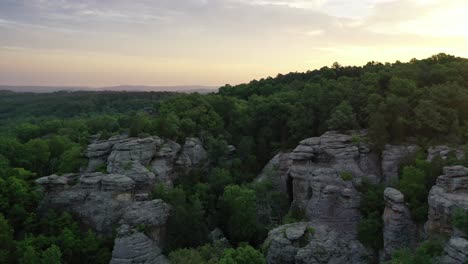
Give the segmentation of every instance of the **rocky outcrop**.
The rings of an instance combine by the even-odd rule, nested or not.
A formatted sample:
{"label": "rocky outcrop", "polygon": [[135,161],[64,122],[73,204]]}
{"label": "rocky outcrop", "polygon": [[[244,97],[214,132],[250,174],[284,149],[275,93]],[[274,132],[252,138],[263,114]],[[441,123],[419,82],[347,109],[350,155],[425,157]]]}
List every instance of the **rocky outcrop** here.
{"label": "rocky outcrop", "polygon": [[428,148],[427,162],[428,161],[432,161],[434,158],[439,157],[444,160],[446,160],[452,153],[456,159],[460,160],[464,158],[464,152],[462,148],[453,148],[448,146],[440,145],[438,146],[432,146]]}
{"label": "rocky outcrop", "polygon": [[[110,173],[126,175],[135,181],[136,188],[148,191],[155,183],[162,183],[168,186],[172,186],[173,181],[177,178],[178,172],[185,173],[189,171],[194,167],[202,166],[207,159],[207,154],[200,140],[196,138],[187,138],[183,146],[171,140],[164,140],[154,136],[145,138],[128,138],[124,136],[114,137],[107,140],[96,141],[89,145],[85,154],[90,159],[85,172],[104,171]],[[229,151],[235,152],[235,148],[230,145]]]}
{"label": "rocky outcrop", "polygon": [[132,227],[144,227],[148,236],[159,246],[163,246],[164,242],[165,234],[165,225],[169,215],[170,211],[170,207],[165,203],[161,200],[157,200],[147,201],[143,201],[135,202],[126,208],[121,218],[120,223],[128,225]]}
{"label": "rocky outcrop", "polygon": [[384,192],[385,208],[383,215],[383,237],[384,243],[383,256],[384,260],[389,260],[392,254],[397,250],[403,248],[412,248],[416,241],[416,236],[417,230],[411,218],[410,210],[407,207],[404,202],[404,195],[399,191],[393,188],[386,188]]}
{"label": "rocky outcrop", "polygon": [[384,150],[382,154],[382,164],[381,162],[383,181],[387,184],[394,183],[398,182],[398,171],[400,167],[402,162],[403,162],[409,157],[416,154],[420,148],[415,145],[402,146],[392,145],[386,145]]}
{"label": "rocky outcrop", "polygon": [[114,145],[118,142],[127,138],[126,136],[116,136],[111,138],[107,140],[97,140],[90,144],[87,148],[85,155],[88,159],[88,165],[85,172],[93,172],[102,167],[107,167],[107,158],[111,152]]}
{"label": "rocky outcrop", "polygon": [[311,138],[301,141],[298,147],[294,149],[290,155],[292,165],[289,170],[289,176],[292,180],[293,205],[303,210],[309,220],[316,224],[325,224],[342,235],[355,238],[357,233],[357,225],[361,217],[359,210],[360,202],[360,193],[356,190],[355,185],[360,183],[364,177],[375,183],[379,178],[379,169],[378,156],[370,150],[365,143],[356,143],[352,136],[333,132],[329,132],[317,138]]}
{"label": "rocky outcrop", "polygon": [[107,173],[117,173],[126,175],[134,180],[138,188],[143,188],[154,185],[156,177],[147,167],[155,155],[157,149],[162,144],[162,140],[157,137],[143,138],[145,139],[133,138],[122,140],[114,144],[112,151],[107,159]]}
{"label": "rocky outcrop", "polygon": [[453,227],[451,223],[452,215],[455,208],[460,208],[468,212],[468,168],[461,166],[452,166],[443,168],[444,174],[438,177],[437,180],[436,185],[432,187],[429,193],[428,201],[429,209],[428,220],[425,225],[426,232],[430,234],[441,234],[452,235],[453,231]]}
{"label": "rocky outcrop", "polygon": [[158,182],[162,182],[166,185],[171,185],[175,178],[174,173],[174,164],[181,147],[179,144],[173,141],[168,141],[161,145],[161,146],[157,152],[156,152],[154,160],[151,163],[152,172],[154,173]]}
{"label": "rocky outcrop", "polygon": [[[111,234],[114,228],[122,218],[123,223],[133,226],[140,224],[148,224],[149,227],[161,228],[165,223],[169,214],[168,206],[160,200],[140,202],[135,202],[135,181],[125,175],[115,174],[88,173],[79,176],[79,180],[75,183],[76,174],[69,174],[68,177],[54,175],[37,179],[36,183],[42,186],[46,194],[41,206],[43,208],[54,208],[63,211],[68,211],[80,218],[82,222],[90,226],[97,232],[103,234]],[[64,177],[59,181],[60,177]]]}
{"label": "rocky outcrop", "polygon": [[160,248],[156,245],[154,241],[149,238],[143,233],[135,230],[126,225],[122,225],[118,230],[118,235],[114,242],[114,246],[111,259],[110,264],[167,264],[169,263],[165,256],[163,256]]}
{"label": "rocky outcrop", "polygon": [[367,263],[370,256],[362,244],[355,240],[348,240],[342,237],[340,233],[332,230],[323,225],[314,225],[309,222],[303,222],[280,226],[270,231],[268,237],[264,243],[264,247],[268,264],[332,264],[347,263],[352,264]]}
{"label": "rocky outcrop", "polygon": [[289,152],[280,152],[271,159],[268,163],[263,169],[261,173],[256,179],[257,182],[270,181],[276,191],[287,193],[288,191],[288,172],[290,167],[293,161],[289,158],[290,154]]}
{"label": "rocky outcrop", "polygon": [[198,165],[200,164],[207,159],[207,154],[202,145],[200,140],[196,138],[187,138],[180,154],[177,160],[176,161],[176,165],[180,166],[185,168]]}
{"label": "rocky outcrop", "polygon": [[444,249],[444,255],[441,259],[441,264],[466,264],[468,261],[468,242],[465,238],[457,237],[452,237],[446,245]]}

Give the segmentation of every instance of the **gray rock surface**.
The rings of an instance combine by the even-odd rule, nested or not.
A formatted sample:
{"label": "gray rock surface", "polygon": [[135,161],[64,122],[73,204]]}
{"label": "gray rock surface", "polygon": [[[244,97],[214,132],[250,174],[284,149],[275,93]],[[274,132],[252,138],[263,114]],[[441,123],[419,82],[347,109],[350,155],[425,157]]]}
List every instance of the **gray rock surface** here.
{"label": "gray rock surface", "polygon": [[291,165],[293,161],[289,158],[290,152],[280,152],[271,159],[268,163],[263,169],[261,173],[256,179],[257,182],[267,181],[271,181],[275,190],[287,193],[287,188],[288,172]]}
{"label": "gray rock surface", "polygon": [[207,153],[203,147],[201,141],[196,138],[187,138],[179,156],[176,161],[176,165],[185,168],[198,165],[207,159]]}
{"label": "gray rock surface", "polygon": [[[166,141],[154,136],[145,138],[128,138],[124,136],[120,136],[101,141],[96,141],[89,145],[85,154],[89,159],[88,166],[85,172],[93,172],[104,167],[108,173],[122,174],[127,176],[135,181],[137,189],[145,189],[146,191],[156,183],[162,183],[171,187],[173,182],[180,172],[184,173],[189,171],[193,167],[202,165],[207,159],[207,154],[200,140],[196,138],[187,138],[183,147],[171,140]],[[233,153],[235,150],[235,146],[230,146],[229,151]],[[179,172],[175,169],[181,169]]]}
{"label": "gray rock surface", "polygon": [[[77,184],[71,186],[67,185],[61,191],[47,192],[41,208],[53,208],[70,212],[74,214],[100,234],[111,234],[116,224],[122,219],[123,223],[133,226],[140,224],[144,224],[150,227],[159,227],[163,226],[169,214],[169,207],[160,200],[135,202],[135,182],[130,178],[124,175],[116,174],[89,173],[81,175]],[[56,175],[41,178],[35,181],[45,189],[50,189],[49,185],[58,181]]]}
{"label": "gray rock surface", "polygon": [[169,262],[166,257],[162,254],[161,249],[156,245],[154,241],[149,238],[143,233],[135,230],[126,225],[122,225],[118,230],[118,235],[114,242],[114,246],[111,259],[110,264],[168,264]]}
{"label": "gray rock surface", "polygon": [[107,160],[107,173],[117,173],[126,175],[134,180],[138,188],[143,188],[154,185],[156,178],[153,172],[149,171],[147,167],[156,154],[157,149],[162,144],[162,140],[156,137],[143,138],[145,139],[135,138],[131,138],[119,141],[120,142],[115,143]]}
{"label": "gray rock surface", "polygon": [[385,206],[383,217],[383,235],[384,243],[383,256],[384,260],[389,260],[395,251],[402,248],[410,248],[414,247],[416,240],[417,229],[411,218],[410,210],[407,207],[404,202],[404,195],[399,191],[393,188],[386,188],[384,192]]}
{"label": "gray rock surface", "polygon": [[152,171],[155,175],[158,182],[162,182],[166,185],[171,185],[175,178],[174,171],[174,164],[181,147],[179,144],[173,141],[166,141],[155,154],[155,158],[151,164]]}
{"label": "gray rock surface", "polygon": [[125,208],[125,211],[124,211],[120,221],[121,224],[126,224],[132,227],[145,227],[147,233],[150,237],[158,246],[162,246],[165,236],[165,225],[169,216],[170,211],[170,207],[165,203],[161,200],[156,200],[135,202]]}
{"label": "gray rock surface", "polygon": [[392,145],[386,145],[384,150],[382,154],[382,173],[384,182],[387,184],[398,182],[398,171],[401,164],[407,158],[417,153],[420,148],[415,145],[402,146]]}
{"label": "gray rock surface", "polygon": [[428,151],[427,160],[431,162],[434,158],[438,156],[444,160],[446,160],[451,152],[452,153],[453,153],[458,160],[462,159],[464,156],[464,152],[462,148],[453,148],[448,146],[441,145],[437,146],[433,146],[429,147]]}
{"label": "gray rock surface", "polygon": [[116,136],[111,138],[107,140],[99,140],[95,141],[88,146],[85,155],[89,160],[86,172],[93,172],[97,170],[101,166],[105,167],[107,164],[107,158],[111,152],[114,145],[118,142],[127,138],[126,136]]}
{"label": "gray rock surface", "polygon": [[368,263],[369,255],[366,249],[356,240],[348,240],[342,237],[338,232],[334,231],[323,225],[314,225],[309,222],[302,222],[281,226],[270,231],[264,245],[266,252],[267,264],[333,264],[350,263],[348,264]]}
{"label": "gray rock surface", "polygon": [[425,225],[426,232],[430,234],[441,234],[452,235],[453,231],[453,227],[451,223],[452,215],[455,208],[460,208],[468,212],[468,168],[461,166],[444,167],[444,174],[438,177],[437,180],[436,185],[432,187],[429,193],[428,200],[429,209],[428,220]]}
{"label": "gray rock surface", "polygon": [[[320,137],[303,140],[290,154],[291,164],[289,175],[292,179],[293,205],[303,210],[309,220],[316,224],[324,224],[344,236],[356,237],[357,231],[357,225],[361,218],[359,210],[360,202],[360,194],[353,185],[360,183],[364,177],[374,182],[379,180],[379,169],[378,156],[370,151],[367,145],[363,143],[356,143],[352,135],[341,134],[334,132],[328,132]],[[352,177],[348,180],[344,175]]]}
{"label": "gray rock surface", "polygon": [[444,255],[441,259],[441,264],[466,264],[468,261],[468,242],[465,238],[457,237],[452,237],[446,245],[444,249]]}

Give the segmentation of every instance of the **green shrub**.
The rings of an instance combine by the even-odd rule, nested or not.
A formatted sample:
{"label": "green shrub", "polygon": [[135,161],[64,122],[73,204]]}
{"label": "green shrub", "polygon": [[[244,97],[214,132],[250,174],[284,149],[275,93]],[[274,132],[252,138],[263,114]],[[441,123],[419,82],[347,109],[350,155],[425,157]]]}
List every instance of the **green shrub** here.
{"label": "green shrub", "polygon": [[348,172],[341,172],[340,175],[341,179],[343,179],[345,181],[349,181],[353,179],[353,177],[352,173]]}
{"label": "green shrub", "polygon": [[315,229],[314,227],[307,227],[306,230],[310,235],[314,235],[316,230]]}
{"label": "green shrub", "polygon": [[468,212],[460,208],[458,208],[454,210],[452,221],[454,226],[465,233],[466,234],[468,234]]}

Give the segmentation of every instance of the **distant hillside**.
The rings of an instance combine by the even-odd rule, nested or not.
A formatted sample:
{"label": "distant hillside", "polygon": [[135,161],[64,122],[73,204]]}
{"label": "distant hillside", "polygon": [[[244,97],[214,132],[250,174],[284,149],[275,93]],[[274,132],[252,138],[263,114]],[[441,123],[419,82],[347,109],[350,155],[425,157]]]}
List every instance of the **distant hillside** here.
{"label": "distant hillside", "polygon": [[203,93],[217,92],[218,87],[212,86],[187,85],[185,86],[153,86],[131,85],[112,86],[106,87],[99,87],[95,88],[91,87],[67,86],[16,86],[0,85],[0,91],[26,92],[41,93],[47,93],[61,91],[145,91],[143,92],[156,91],[156,92],[163,91],[173,92],[192,93],[194,92]]}

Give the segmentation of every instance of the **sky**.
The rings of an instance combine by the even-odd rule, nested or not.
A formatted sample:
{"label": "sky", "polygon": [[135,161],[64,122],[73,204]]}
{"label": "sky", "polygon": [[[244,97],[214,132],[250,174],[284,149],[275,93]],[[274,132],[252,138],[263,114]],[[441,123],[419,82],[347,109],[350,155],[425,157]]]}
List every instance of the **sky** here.
{"label": "sky", "polygon": [[134,85],[203,85],[218,86],[226,84],[238,84],[261,78],[294,71],[305,71],[332,65],[336,61],[343,65],[362,65],[369,61],[391,62],[425,58],[441,52],[468,58],[468,1],[464,0],[242,0],[0,0],[0,84],[9,85],[89,86]]}

